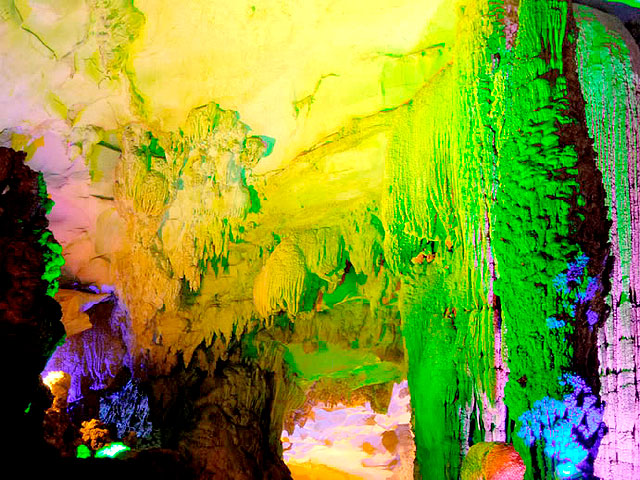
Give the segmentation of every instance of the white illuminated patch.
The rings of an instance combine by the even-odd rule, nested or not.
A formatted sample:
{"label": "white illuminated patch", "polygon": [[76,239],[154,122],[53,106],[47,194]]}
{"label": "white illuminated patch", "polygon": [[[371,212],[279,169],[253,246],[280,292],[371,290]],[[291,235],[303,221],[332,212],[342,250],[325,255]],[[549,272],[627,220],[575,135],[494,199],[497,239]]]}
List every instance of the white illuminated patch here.
{"label": "white illuminated patch", "polygon": [[407,380],[394,385],[392,397],[386,415],[375,413],[368,402],[364,406],[346,407],[340,404],[332,408],[320,403],[314,407],[303,427],[297,425],[292,433],[284,431],[282,437],[284,452],[284,459],[291,469],[294,477],[299,469],[310,469],[316,466],[325,466],[366,480],[398,479],[413,479],[413,463],[415,456],[415,448],[410,424],[411,418],[410,401]]}
{"label": "white illuminated patch", "polygon": [[53,386],[54,385],[64,378],[65,374],[65,372],[61,371],[50,371],[43,379],[43,383],[51,390]]}

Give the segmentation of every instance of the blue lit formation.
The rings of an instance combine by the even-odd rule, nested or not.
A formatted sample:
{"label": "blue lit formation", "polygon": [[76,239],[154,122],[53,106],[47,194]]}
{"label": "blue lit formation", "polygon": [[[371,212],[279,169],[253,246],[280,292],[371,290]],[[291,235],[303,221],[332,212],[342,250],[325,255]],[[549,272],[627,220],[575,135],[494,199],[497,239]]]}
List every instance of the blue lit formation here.
{"label": "blue lit formation", "polygon": [[144,438],[149,436],[152,431],[152,424],[150,420],[148,398],[137,383],[130,379],[129,382],[120,390],[109,395],[105,396],[100,399],[100,418],[104,423],[114,425],[116,428],[118,438],[124,438],[130,431],[135,431],[138,438]]}
{"label": "blue lit formation", "polygon": [[544,447],[544,453],[553,463],[557,475],[563,479],[579,478],[592,472],[592,463],[597,453],[599,442],[604,432],[605,427],[602,421],[603,407],[584,380],[577,375],[565,374],[559,380],[560,385],[570,387],[573,391],[565,395],[562,401],[547,397],[535,402],[532,409],[524,413],[520,418],[523,425],[518,434],[528,446],[532,447],[537,442],[541,442]]}
{"label": "blue lit formation", "polygon": [[[599,278],[589,276],[587,272],[587,265],[590,259],[585,255],[580,255],[574,262],[569,263],[567,271],[556,276],[553,283],[556,290],[560,297],[560,306],[565,315],[575,319],[577,306],[586,305],[596,296],[601,283]],[[554,316],[547,318],[547,324],[550,329],[560,328],[566,325],[566,322]],[[586,312],[586,319],[592,328],[598,320],[598,314],[589,308]]]}

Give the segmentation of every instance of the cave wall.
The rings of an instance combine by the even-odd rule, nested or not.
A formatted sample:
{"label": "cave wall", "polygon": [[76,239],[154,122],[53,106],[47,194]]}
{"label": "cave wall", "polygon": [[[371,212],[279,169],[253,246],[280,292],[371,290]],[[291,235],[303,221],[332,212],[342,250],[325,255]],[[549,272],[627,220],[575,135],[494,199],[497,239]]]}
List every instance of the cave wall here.
{"label": "cave wall", "polygon": [[51,456],[43,440],[42,425],[44,412],[50,405],[51,399],[39,377],[48,359],[64,336],[60,306],[52,299],[58,288],[57,281],[63,261],[61,247],[53,238],[46,215],[51,206],[42,174],[31,169],[24,162],[26,154],[0,146],[0,270],[0,347],[3,377],[8,388],[2,398],[2,412],[3,424],[13,435],[12,442],[4,443],[8,460],[13,465],[19,465],[27,459],[22,445],[30,444],[35,454]]}

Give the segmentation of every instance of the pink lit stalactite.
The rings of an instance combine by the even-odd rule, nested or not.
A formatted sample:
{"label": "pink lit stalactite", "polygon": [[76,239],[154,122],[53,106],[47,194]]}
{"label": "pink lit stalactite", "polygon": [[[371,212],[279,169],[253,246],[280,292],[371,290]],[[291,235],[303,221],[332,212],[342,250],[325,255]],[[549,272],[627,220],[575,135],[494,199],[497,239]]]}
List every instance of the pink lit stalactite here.
{"label": "pink lit stalactite", "polygon": [[630,272],[631,324],[633,328],[632,337],[634,341],[633,347],[635,399],[634,431],[636,434],[633,455],[633,459],[637,474],[640,469],[640,349],[640,305],[639,301],[640,289],[640,189],[638,184],[640,171],[640,75],[635,75],[633,85],[635,89],[635,102],[632,107],[634,111],[628,134],[627,142],[630,147],[629,170],[631,223],[631,265]]}
{"label": "pink lit stalactite", "polygon": [[[602,385],[601,396],[605,403],[604,420],[609,429],[609,434],[604,437],[596,465],[596,475],[605,478],[638,478],[640,474],[640,377],[640,308],[637,301],[640,290],[640,201],[640,190],[637,185],[640,166],[638,150],[638,104],[640,100],[640,78],[635,74],[629,98],[626,132],[626,140],[628,156],[628,210],[623,217],[616,207],[612,205],[612,232],[611,237],[614,262],[611,278],[611,313],[599,335],[600,372]],[[626,227],[622,222],[628,222],[629,233],[628,244],[622,243],[619,232]],[[615,177],[615,169],[611,168],[612,182],[617,183],[619,177]],[[602,163],[604,169],[614,162]]]}
{"label": "pink lit stalactite", "polygon": [[486,442],[506,442],[506,430],[507,410],[504,401],[504,391],[508,380],[509,372],[508,366],[504,360],[502,349],[502,324],[501,313],[498,308],[494,293],[493,284],[496,278],[495,265],[491,246],[490,225],[488,214],[485,218],[485,234],[487,239],[486,252],[486,261],[489,268],[488,291],[488,303],[493,306],[494,348],[494,366],[496,378],[496,382],[493,402],[490,401],[486,392],[482,392],[483,412],[483,418]]}
{"label": "pink lit stalactite", "polygon": [[[628,158],[628,174],[626,179],[622,179],[616,169],[617,151],[608,144],[600,149],[600,165],[602,170],[607,172],[611,183],[608,187],[610,195],[612,253],[614,257],[611,277],[610,314],[599,334],[599,349],[600,371],[602,385],[601,396],[605,404],[604,421],[610,432],[604,437],[596,463],[596,475],[605,478],[637,478],[640,473],[640,414],[638,370],[640,357],[638,349],[640,334],[638,330],[639,310],[636,301],[640,286],[637,272],[640,268],[638,242],[640,234],[640,218],[637,211],[639,191],[637,187],[638,159],[633,147],[637,142],[637,112],[635,118],[626,115],[631,122],[626,129],[630,134],[626,139]],[[601,133],[605,140],[615,139],[617,124],[604,121],[599,126],[610,130]],[[628,193],[628,210],[619,208],[623,203],[619,197]],[[633,104],[638,101],[637,94],[629,97],[628,110],[633,109]],[[628,190],[622,185],[617,184],[621,181],[628,181]],[[622,235],[627,227],[630,235]],[[638,81],[636,76],[634,83],[636,90]]]}
{"label": "pink lit stalactite", "polygon": [[598,331],[598,341],[601,387],[600,395],[605,405],[604,419],[609,431],[603,438],[595,463],[595,475],[603,479],[640,478],[640,314],[638,299],[640,292],[640,192],[638,181],[640,170],[639,118],[640,92],[640,51],[631,37],[617,19],[580,7],[575,7],[580,31],[578,43],[577,61],[583,93],[586,101],[586,111],[590,132],[598,158],[598,164],[603,176],[611,222],[610,237],[613,266],[610,276],[611,288],[608,303],[611,309],[610,314]]}

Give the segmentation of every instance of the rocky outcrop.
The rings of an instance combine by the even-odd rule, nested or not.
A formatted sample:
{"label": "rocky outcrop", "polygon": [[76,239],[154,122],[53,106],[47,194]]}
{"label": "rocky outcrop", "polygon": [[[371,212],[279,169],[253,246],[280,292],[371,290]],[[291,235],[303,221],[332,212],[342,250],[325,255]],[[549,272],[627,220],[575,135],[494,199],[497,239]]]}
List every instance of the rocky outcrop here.
{"label": "rocky outcrop", "polygon": [[199,479],[245,479],[266,478],[286,480],[292,478],[281,457],[280,431],[287,402],[287,372],[283,371],[282,352],[274,352],[271,366],[264,359],[259,363],[239,344],[232,344],[222,358],[218,357],[213,349],[202,346],[196,350],[189,365],[179,364],[169,375],[156,378],[151,382],[153,393],[150,403],[154,425],[160,433],[163,445],[182,453],[188,461]]}
{"label": "rocky outcrop", "polygon": [[25,154],[0,147],[0,361],[3,381],[7,387],[2,396],[1,410],[4,426],[13,436],[10,450],[5,452],[8,459],[23,459],[23,445],[32,444],[35,451],[44,454],[42,423],[44,410],[50,406],[51,401],[39,377],[52,351],[65,334],[61,319],[61,308],[53,298],[57,288],[57,280],[63,260],[60,254],[61,249],[48,229],[46,214],[51,207],[42,175],[32,170],[24,164]]}
{"label": "rocky outcrop", "polygon": [[[67,318],[72,317],[85,316],[89,326],[80,332],[69,336],[64,344],[57,349],[48,362],[44,374],[54,371],[63,371],[71,376],[71,381],[69,395],[69,402],[75,402],[96,392],[112,387],[122,370],[131,365],[127,355],[127,347],[123,338],[123,324],[126,320],[126,316],[118,307],[113,296],[109,296],[106,300],[100,295],[101,302],[88,308],[84,313],[82,305],[78,305],[78,311],[73,314],[66,310]],[[92,415],[97,417],[97,412],[93,410]]]}

